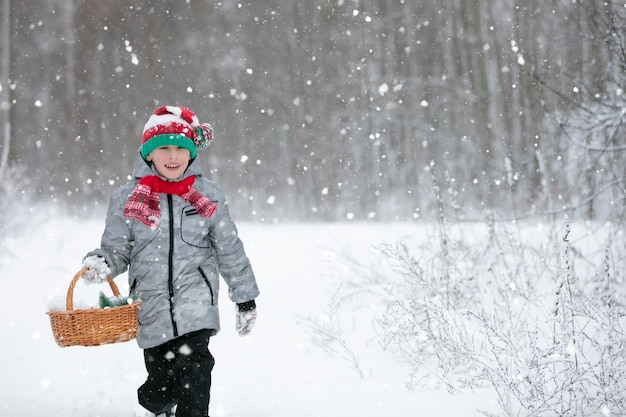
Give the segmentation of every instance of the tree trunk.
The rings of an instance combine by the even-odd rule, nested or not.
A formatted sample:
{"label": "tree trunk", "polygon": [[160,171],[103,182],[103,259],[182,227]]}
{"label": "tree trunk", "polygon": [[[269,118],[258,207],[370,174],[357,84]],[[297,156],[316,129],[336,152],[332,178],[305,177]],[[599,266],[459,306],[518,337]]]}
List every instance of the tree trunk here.
{"label": "tree trunk", "polygon": [[11,142],[11,135],[10,112],[11,106],[10,95],[10,59],[11,55],[10,51],[11,41],[10,30],[11,26],[10,9],[10,0],[3,0],[2,9],[2,46],[1,44],[2,52],[0,61],[0,124],[2,127],[2,150],[0,156],[0,179],[2,176],[3,172],[7,167]]}

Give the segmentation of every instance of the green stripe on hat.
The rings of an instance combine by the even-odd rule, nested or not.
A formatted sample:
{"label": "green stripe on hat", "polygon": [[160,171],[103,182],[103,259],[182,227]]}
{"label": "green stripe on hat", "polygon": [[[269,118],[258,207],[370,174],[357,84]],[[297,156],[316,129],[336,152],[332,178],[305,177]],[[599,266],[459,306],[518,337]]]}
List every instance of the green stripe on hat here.
{"label": "green stripe on hat", "polygon": [[189,150],[191,159],[196,158],[196,148],[192,140],[186,136],[178,134],[163,134],[152,137],[142,144],[140,151],[143,158],[146,159],[149,154],[155,149],[165,146],[177,146]]}

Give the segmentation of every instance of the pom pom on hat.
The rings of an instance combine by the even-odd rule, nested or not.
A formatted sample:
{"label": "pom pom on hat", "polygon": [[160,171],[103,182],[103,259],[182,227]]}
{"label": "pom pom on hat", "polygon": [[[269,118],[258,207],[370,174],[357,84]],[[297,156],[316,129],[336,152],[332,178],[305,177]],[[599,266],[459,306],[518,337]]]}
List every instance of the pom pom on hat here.
{"label": "pom pom on hat", "polygon": [[142,144],[140,150],[141,154],[144,159],[155,149],[164,146],[172,145],[181,147],[189,150],[191,159],[195,158],[197,149],[202,149],[206,148],[213,137],[213,130],[210,124],[206,123],[200,123],[197,117],[192,111],[185,107],[179,106],[161,106],[154,111],[144,127],[142,138]]}

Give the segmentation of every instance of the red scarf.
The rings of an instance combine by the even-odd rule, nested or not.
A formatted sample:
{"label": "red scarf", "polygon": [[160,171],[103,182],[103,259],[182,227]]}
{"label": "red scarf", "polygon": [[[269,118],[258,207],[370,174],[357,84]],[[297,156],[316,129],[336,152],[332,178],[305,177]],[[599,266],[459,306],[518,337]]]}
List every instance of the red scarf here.
{"label": "red scarf", "polygon": [[163,180],[157,176],[147,176],[140,179],[135,188],[129,197],[125,204],[123,214],[127,218],[136,218],[146,225],[153,227],[158,227],[160,220],[160,211],[159,204],[160,200],[159,193],[174,194],[182,198],[191,204],[197,211],[201,217],[210,217],[217,207],[215,203],[200,194],[193,186],[195,176],[188,177],[181,181],[175,182],[169,182]]}

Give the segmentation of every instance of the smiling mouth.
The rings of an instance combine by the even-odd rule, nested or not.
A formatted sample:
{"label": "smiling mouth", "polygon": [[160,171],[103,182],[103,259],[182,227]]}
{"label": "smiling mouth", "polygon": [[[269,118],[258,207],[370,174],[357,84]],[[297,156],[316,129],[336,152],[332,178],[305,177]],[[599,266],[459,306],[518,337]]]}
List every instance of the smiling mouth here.
{"label": "smiling mouth", "polygon": [[182,165],[178,164],[166,164],[165,167],[169,169],[177,169]]}

